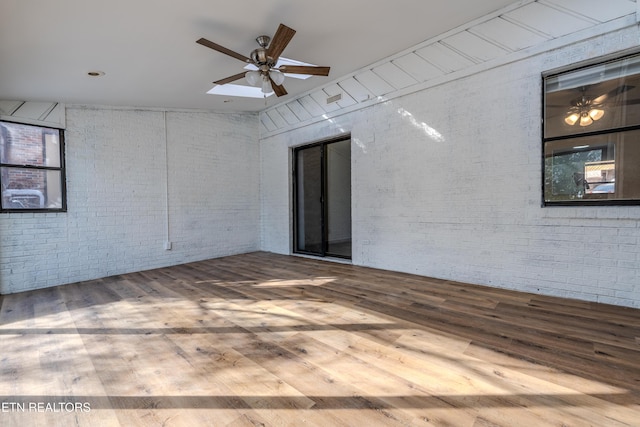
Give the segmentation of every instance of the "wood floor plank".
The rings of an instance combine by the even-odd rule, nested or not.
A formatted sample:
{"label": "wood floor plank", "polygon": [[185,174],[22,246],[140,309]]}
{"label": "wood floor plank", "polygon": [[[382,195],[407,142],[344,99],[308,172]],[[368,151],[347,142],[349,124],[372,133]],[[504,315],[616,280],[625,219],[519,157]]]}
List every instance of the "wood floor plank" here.
{"label": "wood floor plank", "polygon": [[[637,426],[640,415],[640,310],[517,292],[305,258],[257,252],[112,277],[43,290],[0,296],[0,402],[7,411],[0,411],[0,425],[167,426],[302,426],[514,426]],[[17,406],[61,401],[88,402],[92,411],[67,413],[21,412]]]}

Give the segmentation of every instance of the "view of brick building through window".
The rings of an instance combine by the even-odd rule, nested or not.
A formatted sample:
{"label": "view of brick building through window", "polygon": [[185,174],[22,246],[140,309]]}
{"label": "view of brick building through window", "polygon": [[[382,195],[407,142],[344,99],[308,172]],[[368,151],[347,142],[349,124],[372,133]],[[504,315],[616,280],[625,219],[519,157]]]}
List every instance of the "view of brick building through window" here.
{"label": "view of brick building through window", "polygon": [[60,130],[34,126],[2,122],[0,126],[0,182],[2,186],[2,209],[60,209],[62,205],[62,182]]}

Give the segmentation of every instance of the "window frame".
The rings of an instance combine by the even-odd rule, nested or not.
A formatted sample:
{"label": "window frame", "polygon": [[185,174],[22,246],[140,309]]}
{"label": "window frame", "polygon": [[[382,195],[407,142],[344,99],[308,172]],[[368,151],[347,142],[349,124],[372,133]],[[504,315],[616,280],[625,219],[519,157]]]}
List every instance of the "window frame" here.
{"label": "window frame", "polygon": [[[2,204],[4,195],[0,193],[0,214],[5,213],[50,213],[67,212],[66,164],[65,134],[64,129],[57,128],[52,126],[14,121],[2,119],[0,123],[5,123],[10,125],[27,126],[38,128],[42,130],[43,148],[45,144],[44,138],[46,133],[57,134],[59,149],[59,166],[34,165],[13,163],[4,163],[0,161],[0,170],[4,169],[25,170],[54,171],[60,173],[60,184],[61,202],[60,207],[52,208],[48,207],[36,208],[5,208]],[[4,193],[2,178],[2,173],[0,173],[0,192]]]}
{"label": "window frame", "polygon": [[[640,130],[640,124],[625,125],[587,132],[578,132],[546,137],[546,113],[547,109],[546,100],[547,90],[546,81],[550,78],[572,73],[598,66],[635,57],[640,58],[640,50],[634,49],[603,56],[542,73],[541,78],[541,181],[541,207],[566,206],[611,206],[640,205],[640,197],[624,199],[598,198],[585,198],[574,200],[547,200],[546,195],[547,185],[546,144],[558,141],[577,140],[592,137],[605,136],[615,136],[622,137],[631,132]],[[572,151],[577,153],[582,149]],[[614,153],[614,159],[619,155]],[[614,144],[614,151],[618,150]]]}

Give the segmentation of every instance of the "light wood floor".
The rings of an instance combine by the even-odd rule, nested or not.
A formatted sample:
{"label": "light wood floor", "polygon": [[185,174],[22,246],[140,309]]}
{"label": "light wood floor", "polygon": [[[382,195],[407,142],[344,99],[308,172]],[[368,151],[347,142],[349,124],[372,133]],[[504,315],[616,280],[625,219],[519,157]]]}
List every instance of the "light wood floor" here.
{"label": "light wood floor", "polygon": [[0,315],[0,426],[160,426],[219,426],[304,425],[323,426],[640,426],[640,310],[498,290],[353,266],[265,253],[252,253],[2,297]]}

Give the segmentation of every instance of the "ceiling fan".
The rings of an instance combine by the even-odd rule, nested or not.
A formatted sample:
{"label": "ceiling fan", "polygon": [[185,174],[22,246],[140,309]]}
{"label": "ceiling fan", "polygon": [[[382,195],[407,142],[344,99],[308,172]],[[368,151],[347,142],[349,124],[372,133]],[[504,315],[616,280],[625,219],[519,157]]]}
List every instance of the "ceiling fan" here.
{"label": "ceiling fan", "polygon": [[197,43],[240,60],[248,64],[254,65],[257,69],[239,73],[213,82],[218,85],[223,85],[244,78],[253,86],[260,86],[264,95],[273,92],[279,97],[288,94],[282,85],[286,73],[316,76],[328,76],[331,67],[306,65],[277,65],[281,54],[295,35],[296,31],[281,23],[272,38],[265,35],[258,36],[255,41],[261,46],[252,51],[248,57],[203,38],[196,41]]}
{"label": "ceiling fan", "polygon": [[621,85],[610,91],[595,98],[586,97],[586,87],[581,88],[582,96],[571,101],[571,105],[564,120],[568,125],[572,126],[578,124],[583,127],[589,126],[596,121],[600,120],[605,115],[605,102],[635,87],[626,85]]}

